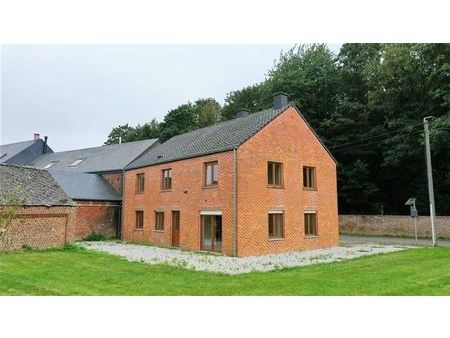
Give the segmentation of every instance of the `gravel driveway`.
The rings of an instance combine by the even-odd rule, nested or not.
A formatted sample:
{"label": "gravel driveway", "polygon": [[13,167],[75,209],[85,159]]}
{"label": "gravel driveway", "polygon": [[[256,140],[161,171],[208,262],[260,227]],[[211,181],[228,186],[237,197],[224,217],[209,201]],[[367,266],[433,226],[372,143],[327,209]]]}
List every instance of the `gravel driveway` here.
{"label": "gravel driveway", "polygon": [[363,244],[347,247],[338,247],[306,251],[275,254],[260,256],[239,258],[186,251],[173,248],[164,248],[153,246],[120,243],[114,242],[79,242],[80,246],[90,250],[96,250],[105,252],[127,258],[130,261],[138,261],[150,264],[161,264],[165,263],[171,265],[196,270],[214,272],[219,272],[227,274],[236,274],[247,273],[253,271],[267,271],[290,267],[303,266],[321,263],[329,263],[364,256],[403,250],[408,247],[403,246]]}

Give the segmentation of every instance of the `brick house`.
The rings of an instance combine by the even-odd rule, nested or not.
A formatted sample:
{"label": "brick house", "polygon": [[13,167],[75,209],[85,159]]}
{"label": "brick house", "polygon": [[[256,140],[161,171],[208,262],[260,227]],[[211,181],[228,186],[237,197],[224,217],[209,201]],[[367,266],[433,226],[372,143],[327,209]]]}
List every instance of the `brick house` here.
{"label": "brick house", "polygon": [[[17,216],[8,230],[0,228],[0,231],[5,232],[4,240],[0,241],[0,250],[17,250],[25,246],[42,249],[42,248],[59,247],[74,240],[76,221],[76,208],[73,202],[47,171],[13,165],[0,164],[0,196],[14,192],[24,201],[19,207]],[[5,211],[12,206],[1,197],[0,202],[0,210]]]}
{"label": "brick house", "polygon": [[246,256],[329,247],[338,245],[338,228],[336,162],[300,113],[293,105],[288,105],[286,94],[276,94],[273,108],[255,113],[239,112],[235,119],[223,122],[174,137],[144,154],[127,166],[124,177],[122,238],[126,241],[152,243],[177,246],[184,249],[213,251],[228,255]]}

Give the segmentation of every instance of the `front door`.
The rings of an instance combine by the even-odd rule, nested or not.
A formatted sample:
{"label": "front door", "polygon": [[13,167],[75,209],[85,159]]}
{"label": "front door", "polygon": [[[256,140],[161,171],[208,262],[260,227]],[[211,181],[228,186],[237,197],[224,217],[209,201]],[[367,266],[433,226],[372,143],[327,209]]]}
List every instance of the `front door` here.
{"label": "front door", "polygon": [[221,252],[222,248],[222,215],[201,215],[201,228],[202,232],[201,237],[202,238],[201,245],[202,250],[210,251]]}
{"label": "front door", "polygon": [[180,225],[180,211],[172,211],[172,246],[179,246]]}

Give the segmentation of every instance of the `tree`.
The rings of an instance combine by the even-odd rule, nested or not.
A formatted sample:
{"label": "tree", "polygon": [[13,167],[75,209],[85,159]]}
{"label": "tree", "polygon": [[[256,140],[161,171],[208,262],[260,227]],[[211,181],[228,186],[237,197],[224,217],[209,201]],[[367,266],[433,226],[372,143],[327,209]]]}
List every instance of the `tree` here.
{"label": "tree", "polygon": [[169,111],[160,126],[160,141],[164,142],[174,136],[182,133],[190,131],[197,128],[197,119],[195,107],[191,103],[187,103]]}
{"label": "tree", "polygon": [[120,125],[116,127],[115,126],[109,134],[107,140],[104,144],[106,145],[117,144],[119,143],[119,138],[121,138],[122,142],[126,142],[134,140],[135,136],[135,129],[127,124],[123,125]]}
{"label": "tree", "polygon": [[133,141],[151,139],[155,138],[159,138],[160,128],[160,124],[154,117],[151,121],[142,125],[138,124],[135,129]]}
{"label": "tree", "polygon": [[194,106],[195,112],[197,116],[197,127],[201,128],[207,126],[211,125],[220,121],[221,115],[221,107],[219,103],[215,99],[211,98],[204,99],[199,99],[195,101]]}
{"label": "tree", "polygon": [[8,250],[10,239],[10,235],[11,231],[16,223],[17,216],[21,206],[25,204],[25,199],[21,197],[19,188],[12,191],[4,193],[0,193],[0,249],[4,250]]}
{"label": "tree", "polygon": [[226,120],[234,118],[237,112],[241,109],[247,109],[254,112],[270,107],[272,98],[272,93],[271,93],[267,82],[262,82],[262,83],[246,87],[240,90],[233,91],[227,94],[225,100],[225,104],[222,110],[222,119]]}

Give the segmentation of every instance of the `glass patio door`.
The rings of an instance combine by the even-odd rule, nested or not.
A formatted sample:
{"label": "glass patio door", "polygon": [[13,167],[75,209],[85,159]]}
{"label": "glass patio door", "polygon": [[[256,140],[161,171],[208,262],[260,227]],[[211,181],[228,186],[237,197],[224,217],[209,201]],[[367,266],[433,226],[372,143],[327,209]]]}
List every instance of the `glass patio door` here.
{"label": "glass patio door", "polygon": [[203,250],[210,251],[221,252],[222,248],[222,215],[201,215],[201,249]]}

